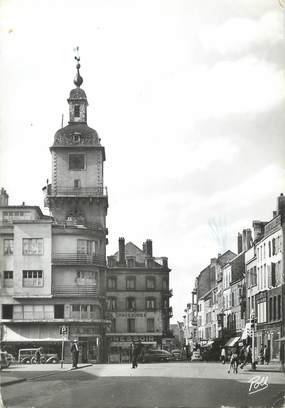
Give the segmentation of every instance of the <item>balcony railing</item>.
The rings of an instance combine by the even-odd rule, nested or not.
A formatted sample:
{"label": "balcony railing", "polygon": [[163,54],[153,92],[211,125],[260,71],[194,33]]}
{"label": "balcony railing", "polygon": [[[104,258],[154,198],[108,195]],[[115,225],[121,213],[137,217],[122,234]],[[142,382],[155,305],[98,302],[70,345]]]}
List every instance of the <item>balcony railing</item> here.
{"label": "balcony railing", "polygon": [[52,260],[53,264],[62,265],[105,265],[106,263],[105,257],[102,255],[92,255],[84,254],[64,253],[56,253],[52,255]]}
{"label": "balcony railing", "polygon": [[95,197],[103,197],[108,195],[107,188],[108,187],[83,187],[79,188],[71,187],[63,187],[53,188],[49,186],[47,190],[47,196],[74,196],[78,197],[82,196]]}
{"label": "balcony railing", "polygon": [[89,229],[96,230],[103,230],[108,231],[106,227],[103,226],[99,223],[89,223],[84,220],[74,219],[70,220],[62,221],[54,221],[53,225],[55,226],[64,227],[79,227],[83,226]]}
{"label": "balcony railing", "polygon": [[80,286],[68,285],[57,285],[52,288],[52,294],[55,296],[65,297],[82,296],[96,296],[98,293],[96,285],[84,285]]}

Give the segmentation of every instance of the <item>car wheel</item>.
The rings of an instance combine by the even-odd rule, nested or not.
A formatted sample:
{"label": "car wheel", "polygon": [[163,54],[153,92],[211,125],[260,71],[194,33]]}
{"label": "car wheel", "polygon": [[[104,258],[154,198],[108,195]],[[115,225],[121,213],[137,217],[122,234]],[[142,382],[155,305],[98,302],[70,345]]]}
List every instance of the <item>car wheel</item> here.
{"label": "car wheel", "polygon": [[57,363],[57,360],[53,358],[53,360],[52,358],[50,362],[53,364]]}

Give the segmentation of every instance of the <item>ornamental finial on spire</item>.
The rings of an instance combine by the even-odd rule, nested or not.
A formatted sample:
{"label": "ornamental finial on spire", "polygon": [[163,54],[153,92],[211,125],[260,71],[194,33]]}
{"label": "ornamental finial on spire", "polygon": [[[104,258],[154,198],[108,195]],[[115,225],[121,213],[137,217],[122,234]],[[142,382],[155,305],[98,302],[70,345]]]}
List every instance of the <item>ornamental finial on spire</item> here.
{"label": "ornamental finial on spire", "polygon": [[78,87],[80,87],[81,86],[83,82],[83,78],[80,75],[80,74],[79,70],[81,66],[79,62],[80,62],[79,49],[78,45],[77,47],[73,50],[77,52],[76,53],[75,57],[74,57],[77,62],[76,69],[77,69],[77,73],[74,79],[74,84]]}

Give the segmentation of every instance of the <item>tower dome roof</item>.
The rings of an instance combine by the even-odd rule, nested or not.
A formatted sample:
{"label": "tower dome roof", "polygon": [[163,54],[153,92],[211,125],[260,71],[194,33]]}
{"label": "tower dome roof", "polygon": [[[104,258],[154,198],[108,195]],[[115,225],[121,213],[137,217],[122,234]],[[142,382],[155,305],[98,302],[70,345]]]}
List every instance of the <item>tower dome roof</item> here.
{"label": "tower dome roof", "polygon": [[74,99],[76,100],[81,99],[87,99],[87,98],[86,94],[84,90],[78,87],[76,88],[71,90],[70,93],[69,100]]}
{"label": "tower dome roof", "polygon": [[60,129],[55,133],[53,147],[61,147],[68,146],[68,147],[72,146],[77,147],[81,145],[85,146],[96,147],[101,147],[100,140],[96,130],[92,129],[85,123],[71,123],[66,126]]}

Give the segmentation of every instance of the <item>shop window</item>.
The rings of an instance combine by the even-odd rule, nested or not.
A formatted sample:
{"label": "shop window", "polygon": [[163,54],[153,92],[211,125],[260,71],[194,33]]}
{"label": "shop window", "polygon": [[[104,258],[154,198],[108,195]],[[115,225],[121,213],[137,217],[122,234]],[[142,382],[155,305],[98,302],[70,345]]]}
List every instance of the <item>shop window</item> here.
{"label": "shop window", "polygon": [[85,154],[79,154],[71,153],[73,154],[69,154],[69,170],[84,170],[85,168]]}
{"label": "shop window", "polygon": [[57,319],[63,319],[64,317],[64,304],[55,304],[54,307],[54,318]]}
{"label": "shop window", "polygon": [[153,289],[154,291],[155,287],[155,278],[153,277],[150,277],[146,278],[146,289],[152,290],[150,289]]}
{"label": "shop window", "polygon": [[107,288],[110,290],[115,290],[117,287],[117,281],[116,277],[109,277],[107,281]]}
{"label": "shop window", "polygon": [[126,289],[130,290],[134,290],[135,288],[135,278],[127,278],[126,281]]}
{"label": "shop window", "polygon": [[135,331],[135,319],[133,318],[128,318],[127,321],[127,331],[130,333],[134,333]]}
{"label": "shop window", "polygon": [[135,311],[136,309],[135,298],[127,298],[126,301],[126,307],[128,311]]}
{"label": "shop window", "polygon": [[23,287],[39,287],[43,286],[43,271],[39,270],[24,270],[23,273]]}
{"label": "shop window", "polygon": [[12,255],[14,251],[14,240],[12,239],[4,239],[4,255]]}
{"label": "shop window", "polygon": [[2,318],[5,319],[12,319],[13,317],[13,305],[9,304],[3,304],[2,307]]}
{"label": "shop window", "polygon": [[147,321],[147,332],[154,332],[154,318],[148,318]]}
{"label": "shop window", "polygon": [[146,309],[149,310],[155,310],[155,299],[153,298],[149,298],[147,299],[146,300]]}
{"label": "shop window", "polygon": [[41,238],[23,238],[22,245],[22,251],[23,255],[43,255],[43,239]]}

